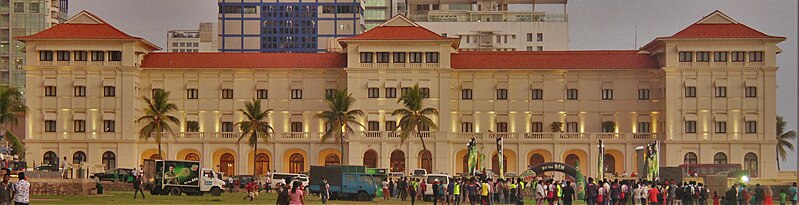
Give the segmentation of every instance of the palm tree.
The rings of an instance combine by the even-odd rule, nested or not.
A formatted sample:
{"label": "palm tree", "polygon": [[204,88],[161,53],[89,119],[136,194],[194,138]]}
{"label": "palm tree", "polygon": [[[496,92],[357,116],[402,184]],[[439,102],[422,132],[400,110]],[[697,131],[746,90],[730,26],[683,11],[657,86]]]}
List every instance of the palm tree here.
{"label": "palm tree", "polygon": [[782,116],[777,116],[776,126],[777,140],[778,140],[776,149],[778,156],[778,170],[780,170],[780,161],[786,160],[787,153],[786,148],[792,151],[794,150],[793,144],[792,142],[797,136],[795,131],[785,131],[786,122],[784,120]]}
{"label": "palm tree", "polygon": [[0,138],[7,141],[10,145],[12,149],[12,154],[16,155],[20,155],[20,157],[24,157],[24,146],[14,133],[7,129],[18,124],[18,114],[23,114],[27,111],[28,107],[24,104],[23,95],[17,88],[6,86],[8,85],[0,86]]}
{"label": "palm tree", "polygon": [[177,111],[177,105],[168,102],[170,92],[161,90],[156,90],[151,98],[144,96],[141,97],[145,102],[147,106],[144,110],[145,114],[136,120],[137,123],[143,122],[146,123],[139,131],[139,138],[147,140],[151,138],[155,138],[155,140],[158,145],[158,156],[162,159],[166,159],[162,155],[161,142],[162,136],[164,132],[173,133],[170,123],[175,124],[179,124],[179,121],[177,117],[171,115],[172,112]]}
{"label": "palm tree", "polygon": [[315,115],[314,117],[324,120],[325,124],[330,126],[320,140],[324,143],[329,137],[337,137],[340,145],[343,165],[347,163],[344,154],[344,139],[346,135],[354,133],[353,126],[364,127],[361,123],[356,120],[356,118],[364,115],[363,111],[359,109],[350,110],[355,101],[350,92],[349,94],[346,88],[342,90],[336,90],[329,96],[327,96],[326,100],[329,110],[323,111]]}
{"label": "palm tree", "polygon": [[246,102],[244,108],[238,110],[246,116],[246,120],[237,123],[242,132],[237,142],[240,143],[243,139],[247,139],[248,145],[254,149],[253,160],[253,174],[257,176],[256,160],[257,152],[258,139],[261,138],[268,143],[268,138],[274,134],[274,129],[265,120],[272,110],[270,109],[262,110],[261,105],[261,100],[252,99],[252,102]]}
{"label": "palm tree", "polygon": [[427,127],[431,129],[438,129],[436,123],[426,115],[438,115],[438,110],[430,107],[424,108],[423,101],[425,95],[417,84],[412,88],[404,92],[397,102],[402,104],[405,107],[397,109],[392,112],[392,116],[401,116],[398,128],[401,129],[400,138],[403,143],[413,132],[421,139],[423,150],[427,150],[422,136],[420,131],[422,127]]}

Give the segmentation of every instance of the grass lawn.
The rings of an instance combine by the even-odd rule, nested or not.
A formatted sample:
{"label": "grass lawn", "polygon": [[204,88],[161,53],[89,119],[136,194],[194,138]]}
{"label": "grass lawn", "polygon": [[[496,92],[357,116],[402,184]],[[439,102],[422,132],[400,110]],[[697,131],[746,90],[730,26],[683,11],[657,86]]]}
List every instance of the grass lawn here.
{"label": "grass lawn", "polygon": [[[141,199],[140,195],[134,201],[132,192],[107,192],[103,195],[81,196],[65,195],[48,195],[32,196],[31,204],[275,204],[277,196],[275,193],[268,194],[262,193],[254,201],[242,200],[246,193],[223,193],[222,196],[216,197],[207,194],[203,196],[188,196],[184,195],[176,197],[174,196],[154,196],[149,194],[145,194],[146,199]],[[327,204],[378,204],[382,205],[387,204],[410,204],[410,201],[402,201],[394,199],[389,200],[375,199],[374,201],[368,202],[346,201],[331,201]],[[321,200],[317,197],[310,196],[306,198],[306,204],[321,204]],[[584,201],[578,201],[575,205],[583,205]],[[423,202],[415,204],[432,204],[432,202]],[[525,204],[536,204],[527,200]]]}

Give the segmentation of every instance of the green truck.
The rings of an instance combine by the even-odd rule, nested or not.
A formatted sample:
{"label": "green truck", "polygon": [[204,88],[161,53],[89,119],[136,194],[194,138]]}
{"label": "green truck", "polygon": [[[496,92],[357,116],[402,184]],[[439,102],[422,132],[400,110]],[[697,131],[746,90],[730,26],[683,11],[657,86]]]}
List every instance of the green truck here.
{"label": "green truck", "polygon": [[369,201],[375,198],[381,182],[378,174],[372,174],[368,173],[365,166],[335,165],[327,166],[311,166],[309,175],[310,179],[309,186],[310,193],[318,194],[322,192],[322,179],[326,178],[330,188],[329,192],[331,199],[344,199],[364,201]]}
{"label": "green truck", "polygon": [[183,193],[187,195],[200,196],[205,193],[209,193],[213,196],[220,196],[226,183],[221,179],[221,175],[211,169],[205,168],[201,168],[200,162],[196,161],[160,160],[155,160],[153,168],[155,173],[150,190],[151,194],[156,195],[165,195],[169,194],[177,197]]}

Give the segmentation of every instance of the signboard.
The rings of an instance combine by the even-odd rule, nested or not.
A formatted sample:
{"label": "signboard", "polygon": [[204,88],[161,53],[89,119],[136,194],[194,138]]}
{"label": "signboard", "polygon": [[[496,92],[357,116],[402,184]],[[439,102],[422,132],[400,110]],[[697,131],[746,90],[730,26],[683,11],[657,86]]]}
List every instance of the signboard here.
{"label": "signboard", "polygon": [[160,161],[156,161],[156,165],[157,181],[161,180],[164,185],[194,186],[199,186],[199,162],[191,161],[162,161],[158,160]]}

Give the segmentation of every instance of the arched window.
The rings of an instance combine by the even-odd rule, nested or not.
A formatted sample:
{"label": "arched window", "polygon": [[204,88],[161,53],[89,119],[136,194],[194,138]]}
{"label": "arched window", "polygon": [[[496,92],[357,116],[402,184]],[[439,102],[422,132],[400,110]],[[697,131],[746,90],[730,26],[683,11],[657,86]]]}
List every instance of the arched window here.
{"label": "arched window", "polygon": [[304,171],[304,158],[301,154],[297,153],[295,153],[291,155],[289,161],[289,168],[290,168],[289,172],[292,173],[299,173]]}
{"label": "arched window", "polygon": [[235,159],[233,155],[229,153],[225,153],[220,156],[220,161],[219,168],[220,172],[223,172],[225,176],[231,176],[235,175]]}
{"label": "arched window", "polygon": [[528,167],[532,167],[540,164],[545,163],[545,159],[544,159],[543,155],[539,154],[534,154],[530,157]]}
{"label": "arched window", "polygon": [[153,154],[148,158],[152,160],[157,160],[161,159],[161,158],[160,154]]}
{"label": "arched window", "polygon": [[714,164],[726,164],[728,163],[727,156],[725,153],[719,152],[714,155]]}
{"label": "arched window", "polygon": [[[499,155],[498,153],[493,155],[492,160],[491,166],[492,170],[495,174],[500,174],[499,167]],[[507,172],[507,168],[508,166],[507,161],[507,157],[503,156],[502,163],[503,161],[504,171]]]}
{"label": "arched window", "polygon": [[404,153],[400,150],[396,150],[391,153],[390,158],[390,167],[392,172],[404,172],[405,170],[405,157]]}
{"label": "arched window", "polygon": [[371,150],[367,150],[363,155],[363,165],[369,168],[377,168],[377,153],[373,150],[369,149]]}
{"label": "arched window", "polygon": [[330,153],[332,154],[328,154],[325,158],[325,165],[340,165],[341,163],[340,157],[338,155],[334,154]]}
{"label": "arched window", "polygon": [[109,170],[117,168],[116,167],[116,157],[114,153],[110,151],[106,151],[102,156],[102,162],[104,166],[105,170]]}
{"label": "arched window", "polygon": [[464,154],[462,158],[462,172],[465,173],[470,173],[468,162],[469,162],[469,154],[467,150],[467,153]]}
{"label": "arched window", "polygon": [[255,163],[257,175],[264,175],[269,171],[270,167],[270,163],[269,156],[265,153],[258,153],[255,158],[256,164]]}
{"label": "arched window", "polygon": [[698,159],[697,155],[693,152],[689,152],[684,155],[684,160],[683,164],[698,164]]}
{"label": "arched window", "polygon": [[745,170],[749,170],[750,176],[751,177],[757,177],[759,173],[758,172],[758,160],[757,155],[751,152],[750,152],[745,155],[744,160],[744,168]]}
{"label": "arched window", "polygon": [[73,154],[73,164],[79,164],[83,162],[86,162],[87,158],[85,153],[81,151],[78,151]]}
{"label": "arched window", "polygon": [[577,167],[577,164],[579,160],[579,157],[577,155],[573,154],[569,154],[565,159],[565,164],[575,167]]}
{"label": "arched window", "polygon": [[184,159],[188,161],[200,161],[199,156],[195,153],[190,153],[186,155]]}
{"label": "arched window", "polygon": [[42,164],[51,165],[58,165],[58,159],[57,155],[53,152],[52,151],[48,151],[43,155],[43,159]]}
{"label": "arched window", "polygon": [[427,150],[423,150],[419,155],[421,168],[427,170],[427,173],[432,173],[432,154]]}
{"label": "arched window", "polygon": [[609,154],[605,154],[604,157],[604,173],[610,173],[614,174],[616,173],[615,166],[615,158],[614,156]]}

